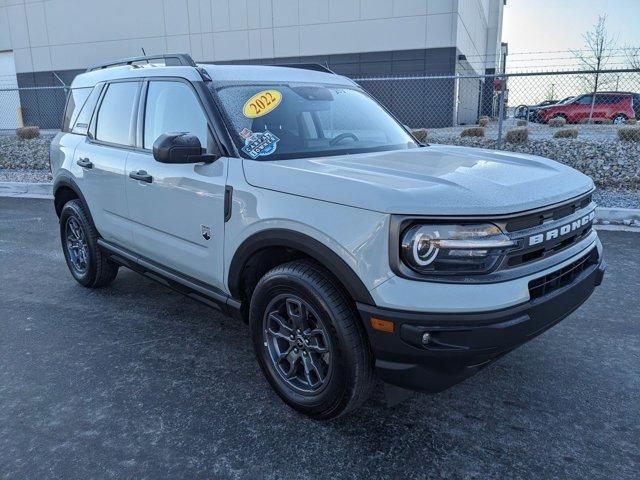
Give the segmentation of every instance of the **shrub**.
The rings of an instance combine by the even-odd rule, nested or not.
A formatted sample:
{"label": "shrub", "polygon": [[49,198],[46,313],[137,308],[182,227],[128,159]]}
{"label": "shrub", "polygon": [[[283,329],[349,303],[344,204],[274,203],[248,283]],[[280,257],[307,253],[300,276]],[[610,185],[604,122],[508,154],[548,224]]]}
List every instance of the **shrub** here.
{"label": "shrub", "polygon": [[636,142],[640,142],[640,127],[636,126],[632,126],[630,127],[620,127],[618,130],[618,138],[622,141]]}
{"label": "shrub", "polygon": [[428,132],[427,129],[423,128],[419,128],[415,129],[410,130],[414,136],[418,141],[423,143],[426,142]]}
{"label": "shrub", "polygon": [[489,117],[485,116],[483,116],[479,118],[477,124],[481,127],[487,127],[490,121]]}
{"label": "shrub", "polygon": [[578,130],[577,128],[573,128],[571,129],[562,129],[555,132],[553,137],[556,138],[577,138],[578,136]]}
{"label": "shrub", "polygon": [[548,123],[549,126],[554,128],[563,127],[566,125],[566,121],[567,120],[562,117],[554,117],[549,120]]}
{"label": "shrub", "polygon": [[528,141],[529,132],[528,128],[524,128],[515,128],[507,132],[505,136],[505,140],[510,143],[524,143]]}
{"label": "shrub", "polygon": [[625,123],[628,125],[635,125],[637,124],[637,120],[634,118],[628,118]]}
{"label": "shrub", "polygon": [[523,119],[519,119],[517,122],[517,126],[520,127],[522,127],[527,126],[528,122],[527,121]]}
{"label": "shrub", "polygon": [[470,127],[472,128],[467,128],[463,130],[460,134],[461,137],[484,137],[485,135],[485,129],[482,127]]}
{"label": "shrub", "polygon": [[25,127],[20,127],[16,129],[16,135],[21,139],[32,139],[40,137],[40,132],[39,127],[35,126],[29,126]]}

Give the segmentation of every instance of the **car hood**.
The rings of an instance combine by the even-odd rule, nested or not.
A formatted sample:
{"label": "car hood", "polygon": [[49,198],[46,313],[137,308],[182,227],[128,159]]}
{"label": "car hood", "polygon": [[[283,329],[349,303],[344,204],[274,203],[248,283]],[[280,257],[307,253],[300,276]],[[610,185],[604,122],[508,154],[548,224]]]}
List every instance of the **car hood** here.
{"label": "car hood", "polygon": [[302,159],[267,161],[243,160],[246,180],[253,186],[305,197],[387,213],[419,215],[485,215],[515,213],[549,205],[583,194],[593,188],[593,182],[589,177],[569,167],[545,158],[515,153],[454,146],[432,145],[427,147],[408,150]]}

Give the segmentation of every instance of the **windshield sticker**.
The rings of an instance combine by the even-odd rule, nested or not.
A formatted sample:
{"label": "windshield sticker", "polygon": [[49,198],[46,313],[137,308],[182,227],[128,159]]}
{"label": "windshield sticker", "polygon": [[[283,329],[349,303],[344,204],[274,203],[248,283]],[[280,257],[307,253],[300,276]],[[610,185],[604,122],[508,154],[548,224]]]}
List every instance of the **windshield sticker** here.
{"label": "windshield sticker", "polygon": [[280,103],[282,99],[282,93],[276,90],[266,90],[259,92],[253,96],[244,104],[243,111],[244,116],[248,118],[256,118],[267,114],[274,110]]}
{"label": "windshield sticker", "polygon": [[245,145],[241,150],[253,159],[255,159],[260,156],[268,156],[275,152],[277,143],[280,139],[267,130],[260,132],[253,132],[245,127],[240,133],[240,136],[245,140]]}

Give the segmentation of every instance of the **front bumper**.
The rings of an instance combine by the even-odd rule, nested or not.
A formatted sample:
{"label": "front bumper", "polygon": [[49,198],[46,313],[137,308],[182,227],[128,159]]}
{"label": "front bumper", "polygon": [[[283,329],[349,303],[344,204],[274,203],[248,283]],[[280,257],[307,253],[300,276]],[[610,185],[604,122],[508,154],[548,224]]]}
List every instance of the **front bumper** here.
{"label": "front bumper", "polygon": [[[477,313],[417,313],[379,308],[358,303],[358,309],[366,328],[376,361],[376,369],[379,376],[385,382],[408,389],[427,392],[441,391],[469,377],[498,358],[540,334],[560,321],[584,303],[603,279],[605,267],[600,255],[596,253],[589,265],[569,283],[526,303],[496,311]],[[392,333],[372,329],[371,318],[393,321],[395,327]],[[428,343],[423,343],[423,333],[429,333]]]}

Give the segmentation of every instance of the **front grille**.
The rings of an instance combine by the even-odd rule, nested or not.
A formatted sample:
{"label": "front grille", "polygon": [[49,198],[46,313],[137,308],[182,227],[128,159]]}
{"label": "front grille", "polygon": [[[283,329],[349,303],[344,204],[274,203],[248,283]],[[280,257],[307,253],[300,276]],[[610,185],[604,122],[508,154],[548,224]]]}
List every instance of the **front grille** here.
{"label": "front grille", "polygon": [[505,225],[506,232],[513,232],[537,227],[549,222],[555,221],[571,215],[580,210],[588,206],[592,200],[592,195],[589,194],[570,203],[531,214],[517,217],[509,220]]}
{"label": "front grille", "polygon": [[561,269],[539,278],[530,281],[528,285],[530,299],[535,300],[556,290],[570,284],[583,272],[590,266],[596,264],[598,260],[598,254],[595,248],[590,253],[569,264]]}
{"label": "front grille", "polygon": [[591,233],[592,229],[592,225],[588,225],[584,229],[578,230],[572,235],[563,238],[555,243],[548,243],[536,249],[527,251],[528,252],[517,251],[507,256],[507,267],[511,268],[522,265],[548,257],[548,256],[556,254],[580,241]]}
{"label": "front grille", "polygon": [[[555,236],[546,236],[551,230],[572,224],[586,214],[593,211],[595,207],[590,193],[566,203],[545,209],[540,211],[511,218],[500,226],[512,239],[520,241],[519,247],[507,253],[501,267],[505,269],[515,268],[547,258],[567,249],[583,240],[592,233],[592,222],[584,224],[582,228],[571,228],[569,232],[563,234],[558,231]],[[530,244],[529,239],[540,234],[545,234],[545,240]]]}

